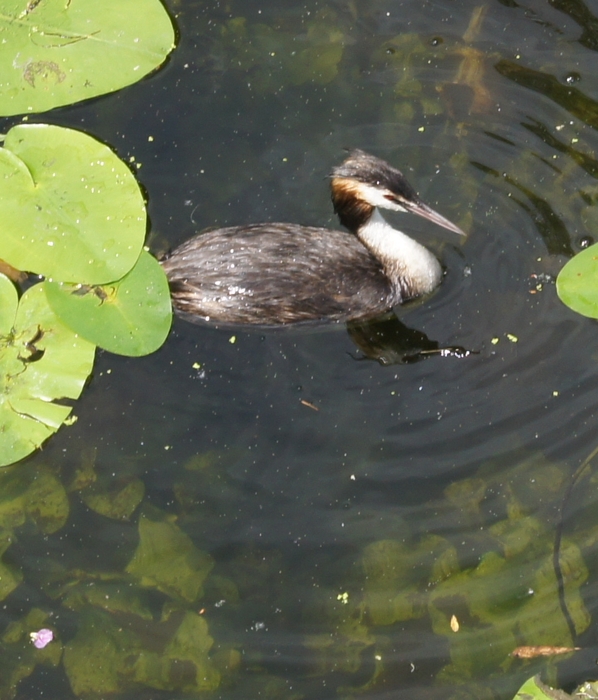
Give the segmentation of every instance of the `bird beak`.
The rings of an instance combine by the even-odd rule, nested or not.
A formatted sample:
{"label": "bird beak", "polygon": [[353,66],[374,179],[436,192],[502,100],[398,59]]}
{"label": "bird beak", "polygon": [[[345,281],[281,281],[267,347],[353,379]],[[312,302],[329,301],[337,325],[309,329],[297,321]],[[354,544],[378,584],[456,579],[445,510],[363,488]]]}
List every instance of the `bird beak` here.
{"label": "bird beak", "polygon": [[415,214],[435,223],[436,224],[456,233],[460,235],[466,235],[464,231],[421,201],[414,202],[403,200],[400,203],[403,208],[408,212]]}

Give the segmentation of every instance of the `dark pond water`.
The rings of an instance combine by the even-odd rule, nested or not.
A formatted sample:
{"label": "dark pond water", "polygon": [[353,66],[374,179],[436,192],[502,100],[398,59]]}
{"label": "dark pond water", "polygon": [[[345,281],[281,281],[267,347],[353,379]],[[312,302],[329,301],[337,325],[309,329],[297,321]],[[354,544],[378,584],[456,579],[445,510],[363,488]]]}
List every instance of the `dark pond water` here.
{"label": "dark pond water", "polygon": [[[4,636],[6,668],[23,676],[16,697],[191,697],[202,687],[214,698],[411,698],[511,698],[524,679],[538,673],[566,688],[596,675],[598,592],[596,462],[570,481],[597,444],[597,324],[572,313],[557,299],[553,277],[598,225],[598,4],[579,0],[332,2],[171,2],[181,40],[168,65],[151,78],[116,95],[46,114],[41,120],[84,129],[135,161],[149,200],[152,251],[164,251],[205,227],[268,220],[334,225],[325,176],[351,146],[374,152],[403,170],[427,202],[468,231],[467,241],[415,220],[392,217],[437,252],[447,269],[446,281],[431,299],[397,311],[401,323],[385,329],[384,364],[342,326],[308,330],[252,331],[195,326],[177,320],[166,346],[148,358],[131,360],[100,354],[92,381],[75,409],[79,420],[22,467],[29,478],[52,473],[68,488],[69,513],[61,527],[48,535],[25,523],[7,542],[3,560],[24,579],[2,602],[1,628],[41,609],[67,651],[27,675],[21,656]],[[107,493],[142,483],[146,494],[128,521],[105,517],[75,484],[92,468]],[[577,655],[527,661],[510,656],[523,645],[580,646]],[[432,344],[464,347],[478,354],[399,361]],[[172,640],[177,623],[199,616],[206,623],[190,646]],[[1,681],[7,698],[18,676]],[[149,521],[158,529],[152,535],[139,531]],[[555,568],[554,545],[562,538]],[[140,554],[140,532],[148,547]]]}

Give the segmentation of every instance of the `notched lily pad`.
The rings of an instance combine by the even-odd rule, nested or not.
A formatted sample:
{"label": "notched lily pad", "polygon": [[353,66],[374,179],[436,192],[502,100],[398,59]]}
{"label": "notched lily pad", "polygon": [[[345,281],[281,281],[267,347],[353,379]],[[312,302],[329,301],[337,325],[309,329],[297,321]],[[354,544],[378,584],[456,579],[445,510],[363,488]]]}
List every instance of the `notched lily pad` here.
{"label": "notched lily pad", "polygon": [[90,284],[100,284],[119,279],[132,269],[141,252],[146,230],[146,211],[141,191],[130,169],[108,147],[82,132],[46,124],[32,124],[13,127],[8,133],[0,153],[0,219],[2,223],[2,235],[0,239],[0,257],[15,268],[41,274],[54,280]]}
{"label": "notched lily pad", "polygon": [[168,334],[172,319],[171,301],[167,278],[160,264],[144,250],[134,268],[123,279],[101,287],[83,287],[79,285],[67,285],[49,282],[43,284],[50,305],[63,321],[84,338],[113,353],[131,356],[141,356],[155,351],[162,345]]}
{"label": "notched lily pad", "polygon": [[[92,369],[95,350],[94,345],[77,336],[60,321],[48,305],[42,286],[37,284],[25,293],[17,307],[2,309],[6,317],[13,316],[11,330],[0,337],[0,425],[4,426],[0,434],[0,467],[18,461],[35,450],[58,429],[71,412],[71,407],[55,400],[78,398]],[[5,330],[9,324],[3,323]]]}
{"label": "notched lily pad", "polygon": [[61,0],[0,0],[0,114],[4,116],[33,112],[40,112],[115,91],[136,82],[159,66],[174,47],[174,30],[168,15],[159,0],[78,0],[72,3]]}

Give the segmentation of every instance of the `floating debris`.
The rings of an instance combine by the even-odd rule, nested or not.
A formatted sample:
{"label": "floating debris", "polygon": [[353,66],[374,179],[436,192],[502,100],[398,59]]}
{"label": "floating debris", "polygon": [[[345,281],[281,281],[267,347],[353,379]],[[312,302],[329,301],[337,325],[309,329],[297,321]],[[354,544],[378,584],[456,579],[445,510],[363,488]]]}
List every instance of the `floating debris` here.
{"label": "floating debris", "polygon": [[519,646],[511,654],[511,656],[528,659],[543,656],[549,656],[573,652],[582,649],[579,647],[574,647],[542,646]]}
{"label": "floating debris", "polygon": [[52,630],[46,628],[42,628],[36,632],[31,632],[30,635],[31,640],[35,647],[39,649],[42,649],[46,646],[52,641],[54,636]]}

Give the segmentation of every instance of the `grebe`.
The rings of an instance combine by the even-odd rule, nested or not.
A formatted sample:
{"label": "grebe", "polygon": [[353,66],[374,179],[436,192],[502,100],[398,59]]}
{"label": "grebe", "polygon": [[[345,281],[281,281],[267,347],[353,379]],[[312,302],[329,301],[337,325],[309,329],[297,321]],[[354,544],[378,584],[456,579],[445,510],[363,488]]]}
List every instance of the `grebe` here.
{"label": "grebe", "polygon": [[432,291],[441,282],[442,270],[437,258],[426,248],[386,222],[377,208],[414,213],[459,234],[465,235],[462,230],[423,203],[401,172],[380,159],[356,149],[331,174],[331,192],[334,209],[341,222],[350,232],[282,223],[266,223],[224,228],[196,235],[173,251],[162,263],[170,283],[175,308],[190,320],[201,320],[230,324],[282,325],[310,321],[345,321],[374,317],[407,300]]}

